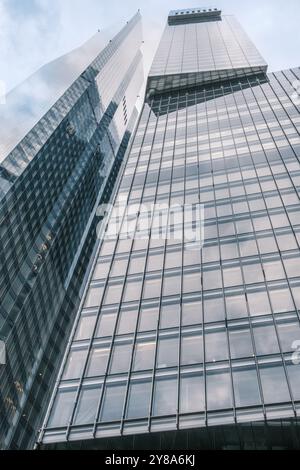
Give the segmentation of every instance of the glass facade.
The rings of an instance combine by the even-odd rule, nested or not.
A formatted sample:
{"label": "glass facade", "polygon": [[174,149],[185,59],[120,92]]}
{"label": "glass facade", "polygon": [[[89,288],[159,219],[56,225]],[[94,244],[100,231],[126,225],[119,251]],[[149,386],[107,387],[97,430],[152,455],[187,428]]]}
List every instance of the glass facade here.
{"label": "glass facade", "polygon": [[[22,91],[45,77],[44,98],[40,103],[25,93],[25,101],[20,100],[23,94],[16,92],[17,98],[3,105],[4,118],[15,111],[15,124],[19,131],[12,136],[11,122],[6,120],[7,128],[3,124],[1,131],[6,137],[1,147],[0,186],[0,254],[1,260],[0,283],[0,338],[6,345],[6,364],[0,366],[0,448],[27,448],[33,446],[59,367],[83,292],[84,280],[93,251],[97,249],[96,228],[100,220],[96,212],[99,203],[109,201],[138,115],[135,102],[143,81],[141,46],[141,17],[137,13],[109,43],[98,35],[80,49],[44,68],[22,86]],[[69,362],[65,377],[80,374],[83,352],[79,350]],[[87,336],[92,330],[92,318],[83,321],[77,339]],[[88,415],[81,407],[75,420],[82,422]],[[24,111],[30,113],[33,121],[25,122],[25,127],[17,125],[24,120]],[[21,138],[22,132],[30,122],[34,127]],[[66,414],[71,394],[65,394]],[[87,389],[83,396],[93,398],[92,390]],[[53,97],[51,93],[51,77],[53,81]]]}
{"label": "glass facade", "polygon": [[[294,355],[300,336],[300,226],[299,203],[300,166],[300,112],[293,99],[293,82],[300,79],[300,68],[266,75],[261,69],[215,82],[148,93],[114,200],[114,208],[130,207],[131,212],[121,217],[112,212],[107,222],[106,233],[111,233],[118,222],[121,228],[116,236],[104,237],[94,262],[40,437],[38,442],[45,448],[142,448],[146,449],[211,448],[299,448],[300,370]],[[206,27],[205,40],[212,34],[216,53],[220,51],[220,68],[228,59],[216,31],[231,28],[227,38],[243,44],[246,39],[235,21],[227,18],[204,21],[201,14],[167,26],[153,64],[169,75],[165,52],[170,59],[169,36],[173,35],[178,43],[174,49],[174,74],[183,56],[184,44],[189,44],[192,59],[198,47],[206,63],[203,41],[194,32]],[[156,205],[170,207],[177,203],[187,206],[201,204],[204,208],[204,238],[202,248],[192,249],[184,234],[190,223],[185,216],[172,219],[168,210],[163,212],[159,226]],[[244,60],[251,62],[254,45],[243,48]],[[139,229],[145,219],[150,223],[141,238]],[[168,227],[172,229],[173,237],[157,236]],[[182,34],[186,34],[190,27],[195,34],[184,43]],[[151,213],[144,208],[148,203],[155,206]],[[128,217],[130,222],[130,236],[121,236],[128,232]]]}

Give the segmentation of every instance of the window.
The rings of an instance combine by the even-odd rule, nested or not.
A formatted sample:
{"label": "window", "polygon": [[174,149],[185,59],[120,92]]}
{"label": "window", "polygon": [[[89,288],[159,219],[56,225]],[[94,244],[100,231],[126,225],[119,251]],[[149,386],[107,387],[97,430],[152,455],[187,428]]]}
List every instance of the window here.
{"label": "window", "polygon": [[266,404],[270,404],[290,401],[290,395],[288,390],[287,383],[283,367],[281,365],[277,365],[272,367],[268,366],[269,367],[260,366],[260,373],[262,385],[264,400]]}
{"label": "window", "polygon": [[[222,284],[221,271],[220,269],[216,270],[207,270],[203,271],[203,286],[205,290],[215,289],[222,288]],[[201,290],[201,285],[199,281],[199,286],[197,290]],[[199,280],[200,278],[200,273],[199,275]]]}
{"label": "window", "polygon": [[73,421],[73,424],[79,425],[86,424],[90,424],[94,422],[97,410],[97,408],[101,393],[101,387],[95,388],[86,388],[81,391],[78,404]]}
{"label": "window", "polygon": [[93,278],[94,279],[104,279],[107,277],[109,270],[110,266],[110,262],[104,261],[99,261],[96,266],[94,271]]}
{"label": "window", "polygon": [[198,324],[202,323],[202,302],[200,301],[198,302],[184,302],[182,305],[182,325],[184,326]]}
{"label": "window", "polygon": [[125,283],[125,287],[123,300],[124,302],[128,302],[138,300],[140,299],[141,294],[142,280],[136,280],[134,281],[128,281]]}
{"label": "window", "polygon": [[203,339],[202,334],[196,334],[190,335],[182,336],[181,345],[181,365],[187,365],[201,363],[203,362]]}
{"label": "window", "polygon": [[184,273],[183,276],[183,292],[185,293],[201,291],[201,273],[199,272],[196,272],[192,273]]}
{"label": "window", "polygon": [[116,321],[117,313],[113,312],[115,313],[103,313],[101,314],[99,323],[97,328],[96,337],[103,337],[112,336],[114,331]]}
{"label": "window", "polygon": [[85,363],[87,355],[87,349],[75,349],[77,350],[72,350],[70,351],[63,376],[63,380],[73,379],[81,377]]}
{"label": "window", "polygon": [[255,369],[248,369],[244,370],[233,370],[233,380],[235,397],[236,407],[242,407],[260,405],[261,401],[259,387],[258,382],[257,373]]}
{"label": "window", "polygon": [[120,302],[122,291],[123,285],[122,283],[114,284],[110,283],[107,285],[106,292],[104,302],[104,304],[117,304]]}
{"label": "window", "polygon": [[114,346],[111,363],[110,372],[110,373],[114,374],[119,373],[123,373],[128,372],[131,356],[131,350],[132,346],[129,342],[125,344],[117,344]]}
{"label": "window", "polygon": [[141,382],[131,382],[129,389],[129,394],[126,417],[130,419],[136,419],[146,417],[148,416],[149,412],[151,397],[151,381],[145,381]]}
{"label": "window", "polygon": [[205,358],[207,362],[214,362],[220,360],[224,360],[228,359],[228,354],[227,337],[225,331],[214,332],[210,332],[206,330],[205,333]]}
{"label": "window", "polygon": [[129,266],[128,274],[136,274],[141,273],[144,271],[146,258],[144,257],[146,256],[141,256],[139,257],[131,257],[131,260]]}
{"label": "window", "polygon": [[153,341],[141,341],[136,343],[133,368],[134,371],[145,370],[153,369],[154,364],[155,350],[156,343]]}
{"label": "window", "polygon": [[271,237],[258,238],[257,241],[258,242],[259,250],[261,254],[272,253],[277,252],[277,246],[275,240],[273,236],[269,236]]}
{"label": "window", "polygon": [[209,372],[207,375],[207,404],[208,410],[213,410],[224,409],[232,407],[232,390],[230,376],[229,372],[218,373],[216,372]]}
{"label": "window", "polygon": [[160,320],[160,329],[177,327],[179,326],[180,309],[180,305],[178,304],[173,304],[169,305],[162,305],[161,309]]}
{"label": "window", "polygon": [[126,272],[128,263],[128,258],[124,258],[126,259],[116,259],[113,264],[112,267],[111,272],[111,276],[115,277],[116,276],[124,276]]}
{"label": "window", "polygon": [[258,355],[263,355],[274,354],[279,352],[279,347],[276,335],[276,331],[274,325],[267,325],[265,326],[254,326],[253,331],[255,342],[256,351]]}
{"label": "window", "polygon": [[139,327],[139,331],[148,331],[155,330],[157,329],[158,315],[158,309],[159,308],[156,307],[152,308],[142,308],[140,314]]}
{"label": "window", "polygon": [[281,347],[283,352],[288,352],[293,350],[293,343],[300,340],[300,328],[299,323],[300,322],[297,321],[290,323],[281,323],[277,325],[279,338],[280,340]]}
{"label": "window", "polygon": [[237,245],[238,244],[232,243],[221,244],[221,257],[223,260],[234,259],[238,258],[239,256]]}
{"label": "window", "polygon": [[295,309],[294,305],[293,300],[289,291],[289,289],[282,289],[280,290],[270,290],[270,294],[271,302],[274,314],[275,313],[282,313],[292,311]]}
{"label": "window", "polygon": [[257,246],[255,240],[241,240],[243,241],[239,241],[239,243],[241,255],[243,257],[253,256],[257,254],[258,250],[257,251]]}
{"label": "window", "polygon": [[99,286],[95,287],[91,287],[88,292],[86,298],[84,306],[84,308],[88,308],[98,306],[100,306],[101,301],[104,289],[104,286]]}
{"label": "window", "polygon": [[91,315],[93,316],[82,316],[79,321],[74,339],[76,340],[76,341],[90,338],[92,335],[96,321],[96,315]]}
{"label": "window", "polygon": [[163,253],[158,253],[160,254],[149,254],[148,259],[147,266],[147,270],[148,272],[153,271],[161,271],[163,267],[164,256]]}
{"label": "window", "polygon": [[228,287],[237,286],[243,284],[242,276],[240,267],[233,267],[229,268],[225,268],[223,269],[224,281],[224,288]]}
{"label": "window", "polygon": [[124,399],[126,390],[126,385],[107,384],[105,388],[104,397],[102,407],[101,417],[101,421],[116,421],[121,420],[122,416]]}
{"label": "window", "polygon": [[300,380],[299,365],[292,364],[288,364],[287,366],[287,370],[288,376],[290,382],[292,393],[294,400],[300,400]]}
{"label": "window", "polygon": [[205,323],[221,321],[224,321],[225,318],[224,299],[220,297],[217,298],[205,299],[204,300],[204,319]]}
{"label": "window", "polygon": [[234,359],[253,356],[253,349],[250,331],[247,329],[242,330],[230,330],[229,332],[230,350],[231,358]]}
{"label": "window", "polygon": [[179,267],[181,267],[182,263],[182,252],[180,251],[175,251],[173,252],[168,252],[166,253],[165,264],[165,269],[169,269]]}
{"label": "window", "polygon": [[151,298],[159,297],[160,296],[161,286],[161,279],[159,278],[146,278],[145,280],[143,293],[143,297],[144,299]]}
{"label": "window", "polygon": [[233,319],[247,317],[247,307],[245,295],[243,294],[244,295],[227,296],[225,297],[227,314],[227,318],[229,319]]}
{"label": "window", "polygon": [[120,335],[132,333],[134,332],[136,328],[137,316],[137,310],[121,310],[120,312],[118,325],[117,334]]}
{"label": "window", "polygon": [[251,317],[252,316],[266,315],[271,313],[270,305],[269,302],[267,292],[252,292],[247,294],[248,298],[250,313]]}
{"label": "window", "polygon": [[243,268],[244,276],[246,284],[250,284],[264,282],[264,278],[262,269],[261,264],[257,263],[252,263],[254,264],[244,265]]}
{"label": "window", "polygon": [[155,380],[154,392],[153,415],[155,416],[176,414],[177,405],[177,378],[159,378]]}
{"label": "window", "polygon": [[95,347],[91,352],[89,361],[86,373],[86,376],[90,377],[95,376],[100,376],[105,374],[107,366],[109,354],[110,350],[109,347]]}
{"label": "window", "polygon": [[265,273],[267,281],[271,281],[276,280],[285,279],[285,274],[282,265],[281,261],[277,260],[279,261],[265,262],[264,262],[263,266]]}
{"label": "window", "polygon": [[284,263],[288,278],[297,277],[299,277],[300,275],[300,258],[298,257],[296,258],[290,259],[286,259],[283,261]]}
{"label": "window", "polygon": [[181,277],[180,275],[166,276],[166,274],[163,280],[163,295],[166,296],[180,294],[181,290]]}
{"label": "window", "polygon": [[48,427],[60,427],[67,426],[69,423],[73,409],[74,404],[76,395],[76,390],[59,390],[57,393],[48,423]]}
{"label": "window", "polygon": [[204,380],[203,375],[189,375],[187,376],[182,376],[180,384],[180,413],[187,413],[200,412],[204,410],[205,405],[205,401]]}
{"label": "window", "polygon": [[170,338],[163,338],[159,339],[158,344],[158,348],[157,367],[172,367],[177,366],[178,362],[178,337],[174,337]]}

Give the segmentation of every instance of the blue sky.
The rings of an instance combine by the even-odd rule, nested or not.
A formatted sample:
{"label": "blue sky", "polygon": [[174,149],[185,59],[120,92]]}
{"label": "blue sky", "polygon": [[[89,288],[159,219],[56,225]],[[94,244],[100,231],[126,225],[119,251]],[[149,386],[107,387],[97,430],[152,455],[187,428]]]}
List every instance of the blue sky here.
{"label": "blue sky", "polygon": [[5,81],[7,92],[44,64],[80,45],[98,30],[116,23],[124,24],[140,8],[143,17],[145,42],[144,49],[146,72],[150,64],[164,26],[169,10],[179,8],[218,6],[224,13],[235,14],[268,63],[270,72],[300,65],[300,36],[299,32],[300,14],[300,0],[217,0],[212,5],[191,0],[70,0],[0,0],[0,80]]}

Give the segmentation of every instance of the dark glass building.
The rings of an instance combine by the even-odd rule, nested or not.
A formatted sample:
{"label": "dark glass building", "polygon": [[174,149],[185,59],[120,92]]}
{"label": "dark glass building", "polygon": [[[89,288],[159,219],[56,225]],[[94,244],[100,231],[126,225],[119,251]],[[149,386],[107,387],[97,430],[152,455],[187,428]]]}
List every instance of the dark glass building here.
{"label": "dark glass building", "polygon": [[[299,193],[300,177],[299,100],[295,99],[294,83],[300,79],[300,68],[267,74],[267,65],[234,18],[222,15],[218,9],[193,9],[171,12],[148,78],[145,102],[114,200],[93,265],[38,442],[41,448],[145,449],[299,449],[300,370],[298,353],[300,337],[300,226]],[[202,217],[193,217],[200,205]]]}
{"label": "dark glass building", "polygon": [[1,105],[0,156],[0,337],[6,348],[6,364],[0,366],[0,447],[15,449],[32,448],[47,407],[61,361],[79,305],[89,262],[97,244],[96,227],[99,222],[96,212],[99,203],[109,200],[138,115],[135,105],[143,80],[141,45],[141,18],[138,12],[115,37],[100,32],[80,48],[44,67],[8,96],[6,104]]}

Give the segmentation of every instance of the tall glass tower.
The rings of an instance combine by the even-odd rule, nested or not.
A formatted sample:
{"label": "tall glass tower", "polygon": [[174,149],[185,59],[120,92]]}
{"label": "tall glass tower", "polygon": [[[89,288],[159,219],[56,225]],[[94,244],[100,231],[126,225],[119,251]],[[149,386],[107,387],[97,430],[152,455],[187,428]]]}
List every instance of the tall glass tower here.
{"label": "tall glass tower", "polygon": [[300,447],[298,419],[300,411],[300,252],[300,223],[299,200],[300,171],[299,104],[294,87],[300,77],[300,68],[267,74],[267,65],[235,19],[216,9],[192,9],[171,12],[148,78],[145,102],[120,181],[103,231],[97,232],[103,238],[96,255],[39,439],[41,448],[144,449],[290,449]]}
{"label": "tall glass tower", "polygon": [[99,203],[109,199],[138,115],[135,105],[143,80],[141,45],[141,18],[138,12],[115,37],[99,32],[80,48],[47,65],[7,96],[6,104],[1,105],[0,152],[0,329],[1,351],[5,349],[0,366],[0,448],[32,448],[49,400],[48,395],[53,386],[82,295],[81,287],[97,240],[95,229],[99,221],[95,213]]}

